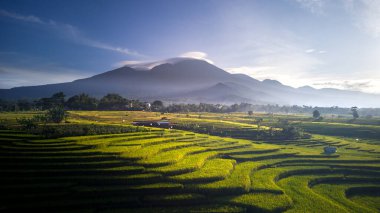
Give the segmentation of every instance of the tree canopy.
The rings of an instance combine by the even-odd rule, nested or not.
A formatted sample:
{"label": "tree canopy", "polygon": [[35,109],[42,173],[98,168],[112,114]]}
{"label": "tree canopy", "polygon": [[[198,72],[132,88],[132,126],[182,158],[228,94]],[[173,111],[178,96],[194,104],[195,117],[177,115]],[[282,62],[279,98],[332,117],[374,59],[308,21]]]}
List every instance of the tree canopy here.
{"label": "tree canopy", "polygon": [[318,119],[321,115],[319,111],[318,110],[314,110],[313,113],[313,118]]}

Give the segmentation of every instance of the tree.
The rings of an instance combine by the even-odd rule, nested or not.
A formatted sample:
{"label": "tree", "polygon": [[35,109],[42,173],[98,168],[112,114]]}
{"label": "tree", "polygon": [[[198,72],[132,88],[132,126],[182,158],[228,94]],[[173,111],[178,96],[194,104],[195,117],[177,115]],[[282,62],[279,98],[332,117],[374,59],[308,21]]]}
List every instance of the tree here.
{"label": "tree", "polygon": [[35,119],[33,118],[27,118],[21,117],[23,118],[16,118],[17,123],[18,123],[23,130],[29,131],[37,128],[38,125],[37,124]]}
{"label": "tree", "polygon": [[71,97],[67,100],[66,105],[69,108],[75,110],[94,110],[97,108],[98,100],[95,98],[89,96],[88,94],[82,93],[82,94]]}
{"label": "tree", "polygon": [[314,119],[318,119],[320,116],[320,112],[318,110],[314,110],[313,113],[313,117]]}
{"label": "tree", "polygon": [[58,123],[62,122],[66,117],[67,116],[66,112],[62,106],[57,106],[48,110],[46,114],[47,120],[51,122]]}
{"label": "tree", "polygon": [[160,111],[164,106],[162,101],[158,100],[155,100],[157,101],[154,101],[151,105],[152,110],[155,111]]}
{"label": "tree", "polygon": [[51,99],[51,104],[52,102],[53,107],[60,106],[58,107],[63,107],[64,105],[65,99],[64,101],[65,95],[63,92],[59,92],[54,94],[53,94],[50,99]]}
{"label": "tree", "polygon": [[351,111],[354,119],[355,119],[359,118],[358,109],[358,107],[354,106],[355,107],[351,107]]}
{"label": "tree", "polygon": [[281,130],[282,136],[286,139],[296,139],[304,137],[304,133],[303,130],[297,127],[289,125],[283,127],[282,132]]}
{"label": "tree", "polygon": [[128,101],[124,98],[118,94],[112,93],[105,95],[101,100],[100,100],[98,108],[104,110],[123,110],[127,108]]}
{"label": "tree", "polygon": [[33,104],[27,100],[23,99],[21,99],[16,102],[18,103],[16,103],[19,109],[19,110],[23,111],[27,111],[32,109],[33,108]]}
{"label": "tree", "polygon": [[64,103],[64,100],[65,96],[63,92],[59,92],[54,94],[49,98],[42,98],[38,100],[36,104],[40,109],[45,110],[55,107],[63,107]]}
{"label": "tree", "polygon": [[263,118],[257,118],[256,121],[258,129],[259,131],[261,126],[261,125],[263,121]]}

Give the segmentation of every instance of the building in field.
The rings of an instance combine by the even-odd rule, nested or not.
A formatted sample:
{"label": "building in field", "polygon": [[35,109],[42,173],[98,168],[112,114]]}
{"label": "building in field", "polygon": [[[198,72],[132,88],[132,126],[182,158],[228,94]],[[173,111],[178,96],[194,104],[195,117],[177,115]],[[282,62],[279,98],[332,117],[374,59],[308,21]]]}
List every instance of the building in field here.
{"label": "building in field", "polygon": [[328,146],[324,147],[324,153],[327,154],[332,154],[337,152],[337,148],[332,146]]}

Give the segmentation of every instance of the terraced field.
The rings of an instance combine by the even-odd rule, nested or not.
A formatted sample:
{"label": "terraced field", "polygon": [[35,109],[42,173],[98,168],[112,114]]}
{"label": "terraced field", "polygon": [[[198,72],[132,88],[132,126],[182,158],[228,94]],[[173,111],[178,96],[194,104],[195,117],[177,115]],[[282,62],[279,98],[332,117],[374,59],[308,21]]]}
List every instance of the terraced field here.
{"label": "terraced field", "polygon": [[[42,139],[37,136],[10,130],[0,130],[0,176],[1,186],[0,211],[37,210],[56,212],[145,212],[160,211],[167,212],[312,212],[380,212],[380,140],[372,137],[358,140],[354,137],[333,136],[313,134],[312,138],[308,139],[273,141],[259,141],[199,134],[187,131],[147,128],[151,131],[118,134],[70,137],[54,139]],[[142,112],[116,112],[80,112],[71,116],[71,122],[93,122],[126,125],[130,120],[145,116]],[[255,129],[237,116],[234,122],[231,114],[225,124],[246,126]],[[327,145],[338,146],[338,153],[329,155],[323,153],[323,148]],[[215,119],[211,116],[202,122],[221,123],[220,118]],[[167,115],[196,123],[198,118],[184,118],[174,115]],[[153,113],[145,113],[146,117],[159,117]]]}

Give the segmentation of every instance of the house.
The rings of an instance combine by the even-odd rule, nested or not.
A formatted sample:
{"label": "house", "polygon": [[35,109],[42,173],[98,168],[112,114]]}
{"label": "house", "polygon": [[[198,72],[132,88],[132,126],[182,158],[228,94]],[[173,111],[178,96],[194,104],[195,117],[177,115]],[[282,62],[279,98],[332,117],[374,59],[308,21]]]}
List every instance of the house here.
{"label": "house", "polygon": [[170,120],[149,120],[145,121],[133,121],[132,124],[136,126],[148,126],[155,127],[166,128],[170,128],[172,126],[170,122],[168,121]]}
{"label": "house", "polygon": [[327,154],[332,154],[337,152],[337,148],[332,146],[328,146],[324,147],[324,153]]}

